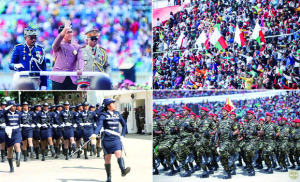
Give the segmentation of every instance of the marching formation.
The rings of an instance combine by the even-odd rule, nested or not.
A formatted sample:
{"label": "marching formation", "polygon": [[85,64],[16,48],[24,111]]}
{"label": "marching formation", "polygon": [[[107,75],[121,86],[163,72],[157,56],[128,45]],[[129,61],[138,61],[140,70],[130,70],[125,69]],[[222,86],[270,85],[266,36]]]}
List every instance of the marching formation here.
{"label": "marching formation", "polygon": [[[81,148],[83,148],[84,154],[84,158],[88,160],[88,151],[90,151],[90,156],[95,156],[100,157],[100,153],[103,148],[105,160],[105,166],[109,181],[111,180],[110,167],[110,157],[106,161],[107,156],[115,153],[123,176],[130,172],[130,168],[125,168],[124,160],[122,157],[122,151],[124,148],[122,141],[125,135],[126,129],[126,124],[120,113],[112,106],[115,101],[105,98],[101,107],[100,104],[94,105],[90,105],[87,101],[77,105],[70,105],[68,101],[60,104],[50,106],[48,103],[38,104],[31,106],[26,102],[19,104],[14,101],[2,102],[0,110],[0,135],[1,157],[1,162],[5,162],[5,155],[7,155],[7,159],[10,166],[10,172],[14,172],[13,159],[13,148],[15,149],[16,155],[16,165],[20,168],[21,154],[21,150],[24,157],[24,162],[28,161],[27,157],[38,159],[42,155],[41,161],[45,161],[45,158],[50,150],[52,158],[58,159],[61,151],[67,161],[73,154],[77,153],[77,158],[81,158]],[[122,126],[122,134],[119,133],[119,122]],[[91,145],[86,145],[89,141]]]}
{"label": "marching formation", "polygon": [[[163,165],[163,171],[170,171],[165,175],[172,176],[180,172],[183,168],[184,172],[179,175],[182,177],[187,177],[199,170],[203,170],[200,178],[207,178],[219,168],[218,164],[219,160],[226,174],[222,179],[230,179],[232,175],[236,175],[236,166],[244,167],[248,172],[248,176],[255,176],[255,168],[259,169],[263,168],[262,160],[268,168],[264,170],[267,174],[272,174],[274,169],[284,172],[288,172],[287,166],[292,165],[289,169],[295,169],[300,170],[300,119],[294,119],[290,125],[287,118],[283,117],[279,119],[278,124],[273,121],[273,115],[267,111],[265,117],[257,118],[252,110],[247,111],[245,122],[236,122],[236,114],[228,107],[222,107],[222,118],[218,121],[218,114],[209,113],[208,108],[202,106],[199,116],[194,113],[187,107],[182,107],[182,115],[178,113],[173,109],[169,108],[167,114],[162,113],[159,118],[157,115],[158,111],[153,108],[153,131],[154,135],[153,140],[153,169],[154,167],[153,175],[157,175],[160,173],[158,169],[159,165]],[[247,165],[243,166],[242,160]]]}

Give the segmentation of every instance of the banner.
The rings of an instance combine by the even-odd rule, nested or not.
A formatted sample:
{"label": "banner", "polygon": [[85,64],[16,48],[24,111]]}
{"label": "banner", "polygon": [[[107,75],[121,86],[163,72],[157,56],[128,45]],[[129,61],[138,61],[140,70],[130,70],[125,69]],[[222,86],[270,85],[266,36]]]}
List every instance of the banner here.
{"label": "banner", "polygon": [[169,19],[170,17],[170,12],[174,12],[172,13],[174,14],[180,10],[180,6],[178,5],[176,6],[169,7],[154,9],[153,12],[153,21],[152,26],[155,27],[157,22],[157,18],[159,18],[160,22],[162,22]]}

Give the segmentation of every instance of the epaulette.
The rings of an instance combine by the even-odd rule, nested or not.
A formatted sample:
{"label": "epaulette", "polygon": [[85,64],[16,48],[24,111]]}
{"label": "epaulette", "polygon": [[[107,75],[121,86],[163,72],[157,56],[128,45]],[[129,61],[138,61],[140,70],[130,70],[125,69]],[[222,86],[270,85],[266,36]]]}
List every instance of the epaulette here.
{"label": "epaulette", "polygon": [[16,45],[15,46],[15,47],[23,45],[24,44],[18,44]]}
{"label": "epaulette", "polygon": [[79,48],[84,48],[88,45],[84,45],[86,46],[82,46]]}
{"label": "epaulette", "polygon": [[44,47],[40,45],[36,45],[42,48],[43,50]]}
{"label": "epaulette", "polygon": [[103,48],[104,47],[98,46],[105,51],[107,50]]}

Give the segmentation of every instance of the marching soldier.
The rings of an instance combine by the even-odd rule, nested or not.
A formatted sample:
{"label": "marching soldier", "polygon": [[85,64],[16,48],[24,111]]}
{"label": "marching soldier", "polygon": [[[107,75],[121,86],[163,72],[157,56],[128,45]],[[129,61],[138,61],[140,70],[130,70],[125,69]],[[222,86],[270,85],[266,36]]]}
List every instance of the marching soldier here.
{"label": "marching soldier", "polygon": [[51,121],[53,116],[49,112],[48,107],[49,107],[48,103],[45,102],[43,105],[43,110],[37,113],[35,117],[34,115],[33,121],[40,129],[41,147],[42,157],[42,161],[45,161],[45,149],[49,142],[50,146],[50,150],[52,155],[52,157],[56,157],[56,155],[54,151],[54,146],[53,146],[51,126]]}
{"label": "marching soldier", "polygon": [[32,115],[29,113],[28,108],[28,104],[27,102],[23,102],[22,107],[23,105],[23,109],[21,113],[21,123],[20,125],[22,129],[22,140],[23,148],[24,162],[28,161],[27,160],[27,144],[29,145],[30,151],[30,156],[32,160],[33,158],[33,144],[32,140],[33,136],[33,130],[31,124],[32,126],[33,120]]}
{"label": "marching soldier", "polygon": [[103,72],[108,73],[106,74],[110,75],[110,66],[108,62],[107,57],[106,50],[98,45],[99,33],[99,31],[97,30],[91,30],[85,33],[86,37],[87,35],[86,43],[87,41],[87,45],[81,48],[83,53],[84,65],[84,71],[88,71]]}
{"label": "marching soldier", "polygon": [[[292,167],[291,165],[290,169],[294,169],[296,168],[295,163],[294,157],[295,155],[295,145],[294,147],[295,142],[293,137],[292,136],[289,140],[290,145],[288,155],[289,153],[289,158],[292,164]],[[290,127],[291,128],[291,132],[293,132],[296,126],[295,122],[293,120]]]}
{"label": "marching soldier", "polygon": [[16,106],[15,101],[8,101],[7,103],[7,107],[5,108],[4,115],[6,125],[5,132],[6,132],[5,139],[5,143],[7,147],[8,153],[7,157],[9,165],[10,165],[10,172],[14,172],[13,161],[12,162],[13,152],[13,148],[15,148],[16,154],[16,164],[18,168],[20,165],[21,150],[20,146],[21,142],[21,134],[20,129],[21,115],[20,113],[16,111]]}
{"label": "marching soldier", "polygon": [[[5,162],[5,129],[6,123],[5,125],[5,120],[4,116],[5,110],[0,107],[0,141],[1,157],[1,162]],[[1,103],[3,104],[1,105],[7,106],[5,105],[4,104],[4,102]],[[5,103],[6,104],[6,101]]]}
{"label": "marching soldier", "polygon": [[[81,127],[82,125],[83,137],[84,142],[85,142],[89,141],[89,137],[94,133],[94,129],[93,120],[96,114],[89,111],[88,112],[89,107],[89,103],[87,102],[85,102],[81,105],[83,105],[83,110],[78,117],[82,119],[82,123],[80,123]],[[95,150],[96,139],[91,141],[92,148],[92,152],[95,153],[96,149]],[[83,147],[84,151],[85,159],[88,159],[87,152],[87,145],[86,145],[84,146]]]}
{"label": "marching soldier", "polygon": [[295,127],[291,134],[292,134],[292,138],[294,139],[295,143],[294,142],[295,150],[295,154],[294,152],[295,156],[296,162],[298,166],[296,170],[300,170],[300,143],[300,119],[296,119],[295,121],[294,119]]}
{"label": "marching soldier", "polygon": [[227,106],[222,108],[222,113],[223,117],[219,124],[219,125],[215,141],[216,142],[216,146],[219,146],[220,156],[221,163],[226,173],[226,175],[222,178],[225,179],[230,179],[231,177],[231,173],[230,168],[233,163],[233,157],[234,153],[232,148],[231,145],[231,140],[234,135],[238,135],[239,131],[238,128],[237,123],[230,119],[229,114],[230,110]]}
{"label": "marching soldier", "polygon": [[288,150],[288,139],[291,138],[291,132],[292,132],[290,128],[286,123],[288,120],[287,118],[283,117],[282,117],[279,122],[280,134],[278,137],[279,137],[279,143],[280,141],[279,148],[279,160],[280,166],[279,170],[282,166],[283,170],[282,168],[281,172],[288,172],[286,161],[285,161]]}
{"label": "marching soldier", "polygon": [[75,124],[75,123],[79,125],[81,123],[76,123],[79,121],[73,121],[74,117],[73,113],[69,110],[70,103],[67,101],[63,104],[64,106],[64,110],[60,112],[60,114],[62,118],[63,133],[64,143],[64,153],[66,156],[66,160],[68,160],[69,156],[68,150],[69,146],[69,141],[71,143],[73,151],[77,150],[76,149],[76,145],[74,139],[74,133],[73,124]]}
{"label": "marching soldier", "polygon": [[[218,163],[219,161],[219,154],[217,150],[217,148],[214,143],[215,139],[215,136],[216,134],[212,136],[212,146],[211,148],[213,157],[212,162],[213,170],[216,171],[219,167]],[[211,115],[211,120],[215,123],[216,127],[216,130],[218,130],[217,117],[219,116],[216,114],[210,113],[209,116],[209,120]]]}
{"label": "marching soldier", "polygon": [[[259,138],[258,141],[258,153],[257,166],[256,164],[255,168],[260,169],[264,168],[263,167],[262,162],[262,157],[263,153],[262,151],[264,146],[263,145],[263,136],[259,137],[257,138]],[[264,126],[264,122],[265,120],[264,118],[260,118],[259,121],[259,123],[263,129]]]}
{"label": "marching soldier", "polygon": [[162,132],[160,127],[160,122],[161,121],[157,120],[157,116],[156,116],[158,112],[157,110],[153,109],[153,161],[153,169],[154,167],[153,175],[155,175],[159,174],[158,167],[160,163],[160,158],[159,160],[158,156],[155,151],[161,139],[161,137],[160,133]]}
{"label": "marching soldier", "polygon": [[[37,35],[37,29],[28,28],[24,28],[24,33],[25,43],[15,45],[13,51],[11,58],[11,61],[9,67],[11,70],[18,71],[46,71],[46,67],[45,54],[43,47],[39,45],[36,45]],[[40,78],[38,82],[38,88],[41,90],[46,90],[47,84],[47,77],[45,76],[40,76]]]}
{"label": "marching soldier", "polygon": [[250,110],[248,110],[247,113],[247,122],[245,122],[242,129],[241,130],[241,134],[247,144],[245,147],[246,157],[246,164],[248,165],[249,171],[249,176],[255,176],[255,172],[254,167],[256,160],[255,156],[256,150],[256,142],[258,133],[262,132],[261,131],[261,125],[257,122],[255,121],[254,116],[254,112]]}
{"label": "marching soldier", "polygon": [[[211,163],[213,157],[211,149],[209,148],[210,146],[211,135],[214,135],[216,132],[216,127],[215,123],[211,120],[207,118],[208,111],[209,111],[206,107],[202,107],[200,112],[201,116],[199,123],[197,123],[195,137],[197,141],[196,145],[195,145],[197,153],[197,162],[201,163],[201,168],[204,170],[203,174],[199,177],[204,178],[208,178],[209,174],[213,174],[214,173],[212,167],[211,169],[210,161]],[[209,168],[210,172],[207,172],[207,167]],[[214,130],[212,132],[208,131],[210,130]]]}
{"label": "marching soldier", "polygon": [[38,103],[33,106],[33,112],[30,114],[32,114],[33,122],[32,126],[33,128],[33,138],[34,148],[36,155],[36,159],[39,159],[39,147],[40,133],[40,129],[37,125],[37,124],[34,120],[34,119],[41,110],[41,105]]}
{"label": "marching soldier", "polygon": [[[77,114],[79,115],[75,117],[79,117],[77,119],[79,124],[77,124],[75,135],[76,141],[76,147],[79,148],[80,148],[80,145],[83,134],[82,135],[83,130],[82,132],[82,126],[81,126],[83,122],[82,117],[81,119],[80,114],[83,110],[82,104],[78,104],[77,106],[76,104],[76,110],[77,108],[76,116]],[[80,151],[78,151],[77,156],[77,158],[80,158],[80,153],[81,155]]]}
{"label": "marching soldier", "polygon": [[259,133],[259,135],[264,135],[263,139],[264,141],[263,155],[266,166],[267,164],[267,169],[264,170],[268,173],[266,174],[272,174],[273,172],[271,162],[272,156],[274,155],[275,141],[275,137],[279,135],[280,134],[280,130],[278,126],[275,123],[271,122],[273,116],[272,114],[267,112],[266,115],[265,124],[262,133]]}
{"label": "marching soldier", "polygon": [[[56,110],[53,114],[53,118],[54,118],[53,122],[54,134],[53,138],[56,140],[55,149],[56,157],[55,157],[56,159],[59,158],[60,150],[60,141],[63,140],[62,129],[63,126],[62,125],[63,121],[61,115],[62,107],[64,107],[60,104],[57,104],[56,106]],[[64,150],[64,147],[62,147],[63,149],[61,150]]]}

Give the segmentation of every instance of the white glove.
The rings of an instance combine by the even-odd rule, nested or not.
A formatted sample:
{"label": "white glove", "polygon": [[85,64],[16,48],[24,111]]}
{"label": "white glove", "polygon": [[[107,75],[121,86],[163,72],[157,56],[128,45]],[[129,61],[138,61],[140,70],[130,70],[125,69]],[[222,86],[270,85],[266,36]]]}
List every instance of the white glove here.
{"label": "white glove", "polygon": [[97,136],[98,135],[95,134],[91,135],[90,139],[94,140],[95,138],[96,140]]}
{"label": "white glove", "polygon": [[120,139],[123,144],[124,138],[124,136],[120,136]]}
{"label": "white glove", "polygon": [[62,125],[61,123],[61,127],[64,127],[65,126],[64,122]]}
{"label": "white glove", "polygon": [[13,106],[11,105],[6,107],[5,106],[5,110],[8,110]]}
{"label": "white glove", "polygon": [[24,67],[20,62],[19,64],[15,64],[14,67],[15,71],[16,70],[20,68],[24,68]]}
{"label": "white glove", "polygon": [[47,87],[45,86],[41,86],[41,90],[46,90]]}
{"label": "white glove", "polygon": [[96,123],[95,122],[94,126],[97,127]]}
{"label": "white glove", "polygon": [[21,124],[20,123],[20,127],[23,127],[25,125]]}
{"label": "white glove", "polygon": [[57,128],[59,126],[55,125],[51,125],[55,128]]}
{"label": "white glove", "polygon": [[81,126],[84,126],[84,123],[80,123]]}
{"label": "white glove", "polygon": [[77,124],[75,124],[72,126],[76,128],[77,126]]}
{"label": "white glove", "polygon": [[35,127],[36,125],[35,124],[31,124],[31,127]]}
{"label": "white glove", "polygon": [[42,125],[38,123],[37,125],[40,129],[41,126]]}

